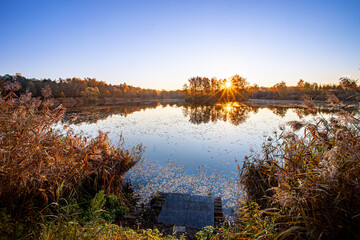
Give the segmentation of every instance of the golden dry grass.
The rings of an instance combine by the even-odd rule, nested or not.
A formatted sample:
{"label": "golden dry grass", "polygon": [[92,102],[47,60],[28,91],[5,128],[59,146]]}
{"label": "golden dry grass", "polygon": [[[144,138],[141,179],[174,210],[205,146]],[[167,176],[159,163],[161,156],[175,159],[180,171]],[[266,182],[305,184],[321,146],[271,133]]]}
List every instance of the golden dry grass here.
{"label": "golden dry grass", "polygon": [[[261,216],[273,216],[275,211],[278,237],[291,238],[322,239],[355,239],[360,236],[360,128],[359,121],[356,117],[356,112],[350,113],[341,109],[336,115],[329,119],[321,117],[312,122],[290,122],[277,139],[270,139],[263,147],[263,153],[247,162],[242,169],[240,181],[243,185],[248,202],[257,202],[261,207]],[[316,108],[310,99],[306,97],[306,103],[312,113],[316,112]],[[330,101],[336,103],[336,108],[340,105],[338,100],[331,96]],[[266,212],[271,209],[271,214]]]}
{"label": "golden dry grass", "polygon": [[67,198],[71,194],[75,197],[83,192],[93,195],[101,189],[120,195],[124,172],[125,173],[140,160],[143,149],[141,145],[137,146],[131,151],[126,149],[122,146],[114,147],[110,142],[107,134],[100,132],[96,138],[89,140],[85,137],[74,133],[70,130],[65,133],[54,130],[54,124],[62,118],[65,110],[61,105],[51,110],[50,88],[43,89],[43,99],[32,98],[30,92],[17,97],[15,93],[19,86],[15,83],[8,83],[1,92],[0,107],[0,201],[1,207],[17,206],[13,209],[22,214],[27,211],[31,211],[37,208],[42,208],[49,203],[54,202],[63,197]]}

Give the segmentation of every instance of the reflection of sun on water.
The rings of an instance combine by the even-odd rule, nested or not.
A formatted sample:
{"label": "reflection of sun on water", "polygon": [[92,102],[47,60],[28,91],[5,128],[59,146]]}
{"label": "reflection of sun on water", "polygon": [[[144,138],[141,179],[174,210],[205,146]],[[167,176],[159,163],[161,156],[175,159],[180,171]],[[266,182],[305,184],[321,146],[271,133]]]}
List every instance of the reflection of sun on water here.
{"label": "reflection of sun on water", "polygon": [[240,106],[239,103],[235,102],[230,102],[225,104],[224,103],[223,108],[228,112],[229,112],[233,110],[235,110],[233,109]]}
{"label": "reflection of sun on water", "polygon": [[227,106],[225,107],[227,111],[230,111],[232,108],[231,104],[229,103],[225,105]]}

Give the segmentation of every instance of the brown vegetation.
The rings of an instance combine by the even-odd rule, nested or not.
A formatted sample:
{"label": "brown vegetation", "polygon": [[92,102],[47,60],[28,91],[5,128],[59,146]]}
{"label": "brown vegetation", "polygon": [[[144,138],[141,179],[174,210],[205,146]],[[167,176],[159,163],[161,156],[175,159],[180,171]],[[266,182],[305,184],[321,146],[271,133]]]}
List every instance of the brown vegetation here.
{"label": "brown vegetation", "polygon": [[[69,131],[65,134],[53,128],[53,124],[62,119],[65,110],[61,105],[50,111],[51,101],[49,95],[51,90],[47,87],[42,90],[44,100],[33,98],[29,92],[18,96],[14,93],[20,86],[16,83],[7,83],[1,92],[0,109],[0,206],[17,213],[25,214],[45,207],[48,203],[57,202],[59,198],[78,197],[84,193],[93,195],[100,190],[117,194],[121,194],[123,174],[139,161],[143,149],[140,144],[131,151],[125,149],[121,146],[115,147],[110,144],[107,134],[100,132],[96,138],[89,140],[82,136]],[[123,141],[120,136],[120,143]]]}
{"label": "brown vegetation", "polygon": [[[351,113],[342,110],[330,119],[319,118],[314,122],[302,122],[298,121],[290,122],[287,128],[283,130],[281,134],[273,139],[269,138],[267,143],[263,147],[262,155],[254,157],[243,166],[241,173],[241,181],[249,203],[244,205],[247,210],[239,212],[239,217],[244,222],[244,217],[249,211],[252,213],[256,212],[263,219],[267,218],[273,220],[262,227],[254,222],[254,216],[247,218],[259,231],[271,225],[277,237],[317,239],[355,239],[359,237],[360,217],[360,122],[356,117],[356,112]],[[307,97],[307,104],[311,112],[317,111],[311,100]],[[340,103],[333,95],[331,101]],[[271,237],[263,232],[264,236]],[[254,202],[259,207],[254,207]],[[248,206],[253,206],[251,211]],[[297,134],[300,130],[304,131]],[[338,103],[335,107],[339,107]]]}

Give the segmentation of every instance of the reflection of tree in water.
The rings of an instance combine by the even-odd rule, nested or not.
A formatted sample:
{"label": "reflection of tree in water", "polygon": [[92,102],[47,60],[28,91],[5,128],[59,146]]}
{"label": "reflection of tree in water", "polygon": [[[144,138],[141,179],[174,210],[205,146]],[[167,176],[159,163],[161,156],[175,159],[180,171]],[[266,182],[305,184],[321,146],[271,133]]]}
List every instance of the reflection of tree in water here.
{"label": "reflection of tree in water", "polygon": [[[99,120],[105,119],[113,115],[118,115],[126,117],[130,114],[147,109],[154,109],[160,106],[164,107],[168,106],[175,107],[182,107],[183,116],[188,117],[191,123],[197,124],[221,121],[227,121],[235,125],[238,125],[245,122],[248,118],[251,112],[256,113],[263,107],[257,106],[250,106],[240,103],[235,102],[215,105],[201,105],[187,104],[183,105],[183,102],[151,101],[153,102],[145,102],[129,103],[113,106],[92,106],[72,108],[67,109],[65,116],[62,121],[63,124],[95,123]],[[279,116],[284,117],[289,109],[292,109],[300,118],[309,115],[305,108],[281,107],[264,107],[271,110],[275,114]],[[318,110],[319,113],[328,113],[335,111],[327,108],[319,107]]]}
{"label": "reflection of tree in water", "polygon": [[99,120],[103,120],[113,115],[119,115],[125,117],[132,113],[147,109],[154,109],[159,106],[167,107],[166,106],[178,107],[178,103],[154,102],[140,102],[138,103],[129,103],[121,105],[113,106],[91,106],[67,109],[67,111],[62,121],[63,124],[79,124],[84,122],[88,124],[95,123]]}
{"label": "reflection of tree in water", "polygon": [[[191,123],[197,124],[213,122],[222,121],[227,122],[227,121],[234,125],[238,125],[244,123],[248,119],[250,112],[257,113],[261,107],[254,107],[239,103],[235,102],[230,103],[213,105],[199,105],[187,104],[183,106],[183,115],[188,118]],[[276,115],[281,117],[285,117],[289,109],[291,109],[297,114],[299,118],[310,115],[306,108],[282,107],[264,107],[270,110]],[[321,114],[328,114],[335,112],[332,109],[323,107],[318,107],[317,112]]]}
{"label": "reflection of tree in water", "polygon": [[281,117],[285,117],[286,114],[289,108],[287,107],[272,107],[274,108],[269,108],[274,114],[279,116]]}
{"label": "reflection of tree in water", "polygon": [[[305,108],[294,108],[294,111],[300,119],[301,118],[308,116],[315,116],[318,114],[327,114],[339,112],[339,110],[333,108],[325,107],[318,107],[316,113],[311,113]],[[344,111],[346,111],[354,113],[358,113],[358,109],[344,109]]]}
{"label": "reflection of tree in water", "polygon": [[228,121],[234,125],[238,125],[245,122],[248,117],[250,112],[257,112],[257,108],[252,107],[239,103],[234,102],[230,103],[213,105],[187,105],[183,106],[183,112],[185,117],[189,117],[189,121],[192,123],[197,124],[212,122],[217,122],[218,120],[226,122]]}

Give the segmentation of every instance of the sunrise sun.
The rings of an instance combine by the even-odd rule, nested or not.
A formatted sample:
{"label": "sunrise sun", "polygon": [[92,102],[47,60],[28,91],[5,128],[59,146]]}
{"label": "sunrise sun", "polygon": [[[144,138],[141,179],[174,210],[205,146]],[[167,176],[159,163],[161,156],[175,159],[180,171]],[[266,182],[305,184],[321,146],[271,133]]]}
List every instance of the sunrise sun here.
{"label": "sunrise sun", "polygon": [[226,81],[225,86],[225,88],[230,88],[232,85],[231,81]]}

